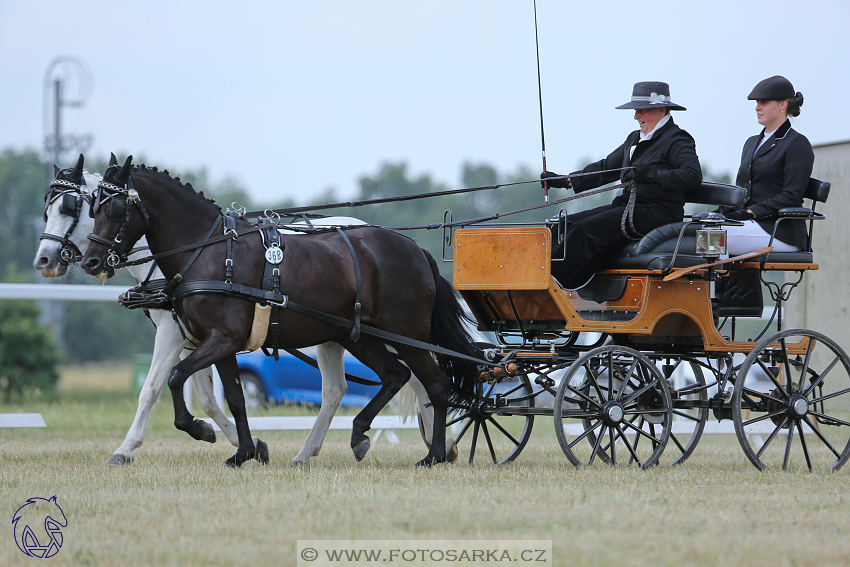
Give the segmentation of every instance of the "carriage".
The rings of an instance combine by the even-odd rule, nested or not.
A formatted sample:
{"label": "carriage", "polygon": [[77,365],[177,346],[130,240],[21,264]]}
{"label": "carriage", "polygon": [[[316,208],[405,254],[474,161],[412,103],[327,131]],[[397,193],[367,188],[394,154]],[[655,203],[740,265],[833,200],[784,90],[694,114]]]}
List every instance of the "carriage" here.
{"label": "carriage", "polygon": [[[720,260],[726,220],[715,214],[697,213],[679,223],[663,226],[627,246],[613,264],[577,291],[564,290],[550,274],[552,241],[564,235],[563,213],[545,225],[466,226],[445,235],[444,254],[452,263],[452,282],[470,308],[480,329],[496,339],[485,351],[489,360],[500,361],[501,371],[484,373],[475,402],[460,409],[450,423],[462,452],[471,463],[477,454],[501,464],[517,459],[530,437],[535,418],[554,419],[555,434],[569,462],[576,466],[629,464],[647,468],[659,464],[681,464],[693,453],[710,419],[730,420],[745,455],[758,468],[838,470],[850,456],[850,361],[837,342],[811,329],[782,329],[782,307],[807,270],[816,270],[811,243],[814,221],[825,218],[814,207],[828,198],[830,184],[812,178],[806,193],[812,207],[780,210],[777,224],[791,218],[808,221],[808,247],[800,252],[773,252],[771,247],[735,258]],[[742,207],[747,197],[745,188],[706,182],[686,196],[689,203]],[[773,315],[757,338],[736,337],[736,320],[763,316],[762,286],[774,303]]]}

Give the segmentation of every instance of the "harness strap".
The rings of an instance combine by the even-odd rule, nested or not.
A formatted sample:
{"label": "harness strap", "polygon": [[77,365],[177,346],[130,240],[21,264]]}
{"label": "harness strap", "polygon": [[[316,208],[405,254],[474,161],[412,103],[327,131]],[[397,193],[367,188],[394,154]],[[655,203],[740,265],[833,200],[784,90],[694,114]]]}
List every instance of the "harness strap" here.
{"label": "harness strap", "polygon": [[[319,368],[317,361],[307,355],[296,349],[282,349],[291,355],[315,368]],[[346,380],[363,385],[372,386],[379,386],[383,384],[379,381],[375,381],[359,377],[351,374],[345,373]]]}
{"label": "harness strap", "polygon": [[[304,315],[350,329],[354,323],[350,320],[329,314],[291,301],[288,296],[239,284],[228,284],[215,280],[197,280],[182,283],[174,290],[174,300],[194,294],[208,293],[236,296],[263,303],[267,302],[282,308],[287,308]],[[361,325],[362,332],[390,342],[404,345],[432,352],[466,360],[491,367],[497,367],[499,364],[470,356],[425,342],[406,337],[367,325]]]}
{"label": "harness strap", "polygon": [[[202,245],[196,248],[195,251],[188,261],[183,267],[168,283],[163,290],[163,295],[171,295],[172,292],[182,280],[184,275],[195,261],[205,246],[203,243]],[[221,222],[223,217],[219,215],[204,239],[206,242],[212,236]]]}
{"label": "harness strap", "polygon": [[356,286],[355,309],[354,323],[349,337],[355,342],[359,339],[361,332],[361,312],[362,308],[361,299],[361,293],[362,283],[361,272],[358,259],[352,244],[346,234],[341,228],[337,227],[336,230],[340,234],[347,245],[352,256],[354,262],[356,277]]}

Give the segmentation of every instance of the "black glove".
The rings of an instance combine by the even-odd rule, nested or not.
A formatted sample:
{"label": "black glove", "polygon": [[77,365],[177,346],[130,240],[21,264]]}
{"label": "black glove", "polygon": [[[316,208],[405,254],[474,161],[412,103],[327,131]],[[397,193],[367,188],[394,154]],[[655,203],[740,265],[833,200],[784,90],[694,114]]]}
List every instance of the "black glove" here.
{"label": "black glove", "polygon": [[652,183],[659,184],[660,182],[658,178],[658,170],[651,168],[648,166],[637,166],[634,170],[634,174],[633,178],[636,183]]}
{"label": "black glove", "polygon": [[739,209],[726,213],[724,213],[724,217],[728,220],[742,221],[747,220],[754,220],[755,217],[746,209]]}
{"label": "black glove", "polygon": [[[571,184],[570,180],[567,176],[562,179],[553,179],[547,182],[548,187],[559,188],[570,188]],[[540,179],[547,179],[555,177],[559,177],[562,175],[557,173],[545,171],[540,174]],[[541,186],[543,186],[543,181],[541,181]]]}

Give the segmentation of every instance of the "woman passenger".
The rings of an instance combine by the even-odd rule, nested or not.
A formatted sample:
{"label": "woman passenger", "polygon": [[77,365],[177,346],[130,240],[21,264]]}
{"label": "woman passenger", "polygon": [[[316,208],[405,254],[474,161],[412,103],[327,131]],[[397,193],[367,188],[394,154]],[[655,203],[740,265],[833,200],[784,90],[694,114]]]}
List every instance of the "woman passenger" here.
{"label": "woman passenger", "polygon": [[[795,92],[791,82],[782,76],[773,76],[758,83],[747,98],[756,101],[755,109],[758,121],[763,127],[761,133],[748,139],[744,145],[736,185],[749,189],[749,198],[744,208],[736,210],[723,206],[719,210],[728,219],[743,221],[745,226],[727,226],[727,249],[730,256],[739,255],[768,246],[780,208],[800,207],[812,172],[814,157],[812,147],[807,138],[791,127],[790,117],[798,117],[804,100],[801,92]],[[772,246],[776,252],[794,252],[806,247],[807,234],[804,220],[789,220],[779,222]]]}

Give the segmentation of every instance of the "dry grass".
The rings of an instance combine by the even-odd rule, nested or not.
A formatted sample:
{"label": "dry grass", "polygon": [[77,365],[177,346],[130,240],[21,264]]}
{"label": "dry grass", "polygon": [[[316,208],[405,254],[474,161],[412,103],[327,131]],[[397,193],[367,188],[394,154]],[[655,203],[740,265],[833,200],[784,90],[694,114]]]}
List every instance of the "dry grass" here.
{"label": "dry grass", "polygon": [[[63,549],[50,561],[55,565],[294,565],[297,539],[552,539],[557,565],[751,566],[846,565],[850,560],[850,516],[842,496],[850,489],[849,474],[759,473],[747,462],[732,436],[706,438],[685,467],[645,471],[605,467],[577,470],[566,464],[548,421],[540,418],[528,447],[514,464],[497,468],[485,464],[441,466],[428,470],[415,470],[411,464],[425,454],[416,431],[399,431],[403,443],[394,447],[381,439],[362,463],[353,462],[345,432],[331,432],[321,455],[307,471],[286,466],[298,450],[306,432],[262,432],[273,454],[270,467],[250,463],[240,470],[226,470],[221,464],[233,451],[227,444],[201,444],[172,429],[170,400],[156,407],[145,446],[137,452],[137,463],[120,469],[102,465],[121,440],[134,411],[132,397],[115,395],[82,397],[51,404],[32,403],[0,411],[37,411],[45,414],[48,430],[0,430],[0,513],[10,516],[28,497],[57,495],[69,521]],[[15,546],[9,521],[0,531],[0,565],[31,565]]]}
{"label": "dry grass", "polygon": [[126,391],[130,389],[131,383],[131,370],[130,363],[110,362],[96,364],[76,365],[66,365],[60,368],[59,389],[64,391],[77,389],[103,391]]}

